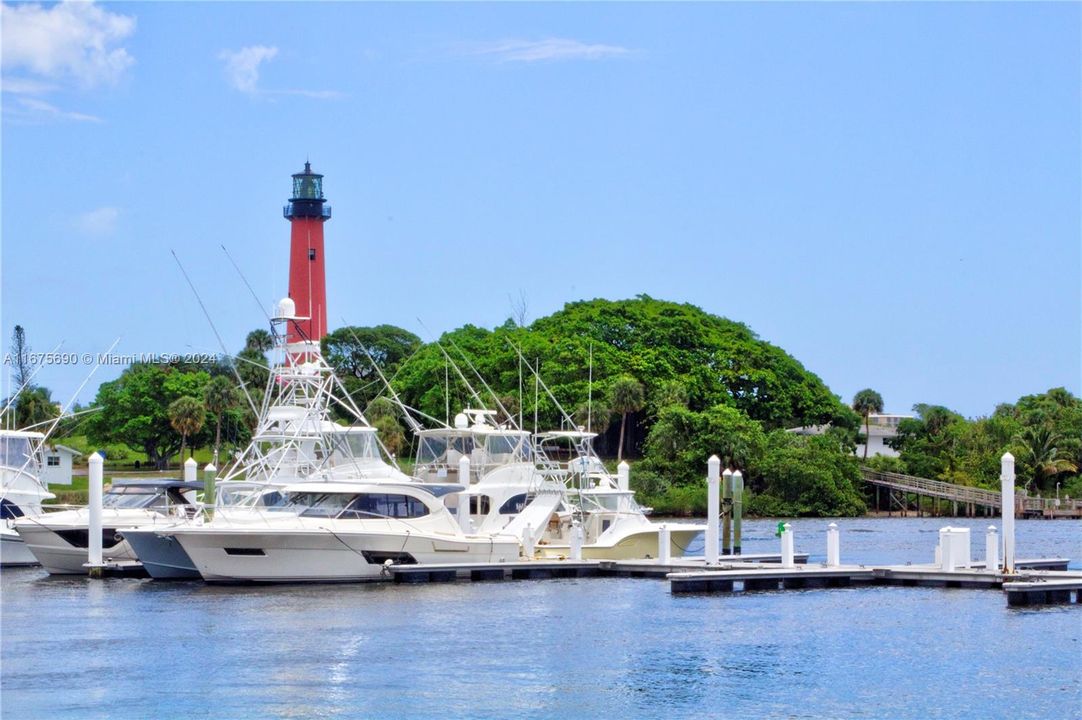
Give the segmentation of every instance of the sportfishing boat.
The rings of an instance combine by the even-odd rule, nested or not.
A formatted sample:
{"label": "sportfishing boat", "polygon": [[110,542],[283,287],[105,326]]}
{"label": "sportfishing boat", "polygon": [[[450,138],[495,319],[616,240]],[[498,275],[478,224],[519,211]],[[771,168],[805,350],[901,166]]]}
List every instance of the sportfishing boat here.
{"label": "sportfishing boat", "polygon": [[[217,506],[212,519],[154,530],[156,535],[176,541],[205,580],[216,582],[358,581],[379,578],[386,562],[472,562],[505,561],[519,557],[519,539],[465,533],[442,501],[443,496],[464,489],[459,483],[423,482],[400,471],[320,353],[318,343],[305,339],[290,341],[288,332],[281,332],[284,359],[275,369],[272,384],[280,388],[264,407],[256,437],[221,485],[226,489],[231,476],[262,484],[263,490],[251,494],[237,507]],[[295,323],[293,302],[285,298],[279,305],[275,326]],[[337,403],[355,423],[350,427],[339,426],[329,420],[330,403]]]}
{"label": "sportfishing boat", "polygon": [[[171,479],[140,479],[136,480],[114,480],[110,489],[102,498],[102,559],[122,568],[138,568],[137,558],[129,543],[118,534],[118,529],[132,526],[167,525],[195,514],[195,492],[202,489],[202,484]],[[84,564],[88,561],[89,529],[89,510],[84,507],[21,517],[14,521],[14,527],[36,560],[51,574],[87,574]]]}
{"label": "sportfishing boat", "polygon": [[43,433],[30,431],[0,430],[0,567],[34,565],[38,562],[14,528],[15,521],[22,517],[35,517],[42,514],[42,501],[55,498],[42,479],[44,466],[42,453],[45,437]]}
{"label": "sportfishing boat", "polygon": [[[583,534],[582,556],[588,559],[641,559],[657,557],[659,550],[659,525],[651,521],[634,499],[634,492],[629,488],[626,475],[609,473],[593,449],[592,443],[597,434],[581,430],[561,430],[538,434],[536,438],[537,453],[562,469],[566,492],[559,507],[553,511],[535,548],[536,554],[541,557],[565,557],[569,555],[573,528],[581,527]],[[675,524],[670,526],[670,557],[684,556],[690,543],[707,528],[703,524]]]}

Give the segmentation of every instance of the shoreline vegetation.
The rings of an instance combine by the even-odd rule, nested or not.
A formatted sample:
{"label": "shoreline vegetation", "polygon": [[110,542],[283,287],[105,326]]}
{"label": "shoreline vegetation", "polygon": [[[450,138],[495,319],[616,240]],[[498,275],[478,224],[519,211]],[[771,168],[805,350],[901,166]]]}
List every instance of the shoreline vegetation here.
{"label": "shoreline vegetation", "polygon": [[[525,309],[493,330],[466,325],[426,344],[409,331],[389,325],[338,328],[322,340],[323,353],[388,449],[408,467],[414,444],[398,406],[391,402],[373,364],[389,379],[404,405],[449,423],[462,408],[483,404],[499,410],[500,419],[533,431],[578,427],[597,433],[595,448],[613,472],[620,458],[631,463],[631,485],[640,503],[658,515],[689,517],[706,515],[706,458],[716,454],[724,467],[742,470],[746,488],[744,515],[750,517],[854,517],[876,512],[874,492],[861,478],[860,465],[976,487],[998,488],[999,457],[1008,450],[1016,456],[1020,488],[1032,495],[1082,497],[1082,401],[1062,387],[999,405],[990,416],[970,420],[940,405],[918,404],[889,443],[900,456],[860,458],[854,453],[867,427],[869,413],[882,412],[883,400],[873,389],[863,390],[847,404],[786,351],[760,339],[746,325],[681,304],[640,296],[623,301],[593,300],[570,303],[554,314],[526,323]],[[269,331],[251,331],[236,356],[205,363],[133,363],[115,380],[101,384],[87,414],[61,419],[52,440],[85,454],[104,449],[108,471],[180,472],[179,453],[195,456],[201,469],[217,457],[219,470],[250,438],[256,419],[237,387],[233,364],[259,405],[269,375],[267,354],[274,345]],[[3,421],[19,428],[46,421],[58,412],[48,389],[27,383]],[[25,329],[17,327],[13,345],[29,353]],[[32,367],[15,367],[15,387],[32,375]],[[471,390],[458,377],[484,377],[491,393],[477,380]],[[795,434],[793,428],[818,427],[821,434]],[[75,498],[78,486],[64,487],[64,497]]]}

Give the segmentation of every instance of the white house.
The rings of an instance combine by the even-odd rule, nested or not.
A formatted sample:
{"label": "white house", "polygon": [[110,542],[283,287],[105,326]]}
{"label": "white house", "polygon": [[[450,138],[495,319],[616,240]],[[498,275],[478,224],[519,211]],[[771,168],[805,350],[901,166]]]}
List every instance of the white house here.
{"label": "white house", "polygon": [[[890,457],[898,457],[900,453],[885,444],[885,440],[896,437],[900,420],[913,418],[911,415],[889,414],[870,414],[868,429],[869,440],[868,447],[868,456],[880,455]],[[829,426],[825,425],[818,426],[808,426],[789,429],[788,432],[804,435],[816,435],[823,434]],[[856,445],[855,455],[864,457],[864,443]],[[860,432],[863,437],[865,429],[862,417]]]}
{"label": "white house", "polygon": [[[909,415],[889,414],[870,414],[868,420],[868,456],[879,455],[890,457],[898,457],[900,453],[885,444],[885,440],[895,437],[898,433],[898,426],[901,420],[913,418]],[[864,457],[864,444],[858,444],[856,450],[858,456]],[[860,427],[862,435],[865,429],[863,422]]]}
{"label": "white house", "polygon": [[56,484],[71,485],[72,481],[72,469],[73,459],[82,454],[76,450],[62,445],[54,445],[43,448],[44,463],[42,478],[48,485]]}

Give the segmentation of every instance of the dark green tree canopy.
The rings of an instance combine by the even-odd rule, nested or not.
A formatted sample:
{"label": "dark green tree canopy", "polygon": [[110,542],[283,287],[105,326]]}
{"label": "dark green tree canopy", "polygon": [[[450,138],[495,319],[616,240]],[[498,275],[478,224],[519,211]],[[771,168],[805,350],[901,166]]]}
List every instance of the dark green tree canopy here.
{"label": "dark green tree canopy", "polygon": [[168,409],[173,402],[185,395],[194,398],[203,397],[204,388],[209,381],[209,374],[203,371],[187,371],[166,365],[140,363],[129,366],[118,379],[101,385],[93,404],[101,410],[88,416],[85,425],[88,436],[92,441],[102,443],[121,443],[146,454],[149,462],[163,468],[166,459],[180,448],[182,438],[171,425]]}
{"label": "dark green tree canopy", "polygon": [[[850,425],[852,415],[818,378],[781,349],[757,338],[745,325],[709,314],[694,306],[640,297],[622,301],[593,300],[573,303],[523,329],[508,324],[491,331],[469,325],[441,336],[441,344],[481,393],[459,353],[466,354],[499,395],[518,395],[520,363],[515,347],[520,349],[528,365],[538,364],[543,379],[566,411],[584,406],[588,393],[589,366],[592,349],[594,397],[604,397],[604,391],[618,376],[632,376],[645,386],[646,397],[654,403],[674,396],[696,413],[721,404],[736,407],[768,429],[827,423],[841,418]],[[427,345],[401,367],[396,385],[406,402],[439,418],[445,414],[445,359],[438,346]],[[562,420],[553,403],[541,393],[537,406],[541,425],[558,427]],[[452,415],[464,402],[476,403],[450,369]],[[523,366],[523,412],[532,419],[534,384],[528,368]],[[648,408],[655,415],[661,408]]]}

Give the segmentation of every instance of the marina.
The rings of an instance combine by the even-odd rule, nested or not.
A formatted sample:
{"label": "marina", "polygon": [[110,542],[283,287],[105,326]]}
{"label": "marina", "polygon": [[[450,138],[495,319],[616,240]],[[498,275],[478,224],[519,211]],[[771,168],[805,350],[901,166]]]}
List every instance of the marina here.
{"label": "marina", "polygon": [[[47,576],[40,568],[13,568],[0,574],[3,601],[4,713],[55,717],[266,718],[388,716],[501,718],[508,717],[656,716],[659,707],[671,718],[701,717],[704,706],[769,716],[820,716],[869,718],[1072,717],[1082,700],[1082,684],[1074,658],[1080,623],[1078,605],[1006,606],[1002,591],[879,586],[869,582],[847,587],[772,592],[671,594],[663,577],[647,580],[614,576],[502,582],[374,583],[351,585],[215,586],[191,581]],[[942,519],[836,519],[842,538],[846,563],[891,563],[930,557]],[[1019,547],[1077,560],[1082,554],[1077,527],[1069,521],[1022,520],[1017,524]],[[774,554],[779,543],[774,520],[745,520],[745,553]],[[797,540],[811,550],[809,568],[825,563],[823,520],[796,520]],[[1033,684],[1037,692],[1003,691],[1003,665],[1010,664],[1012,683]],[[72,671],[64,673],[64,693],[54,692],[58,655]],[[980,532],[987,518],[952,521]],[[466,607],[479,609],[469,621],[454,614]],[[124,709],[113,711],[99,704],[106,696]]]}

